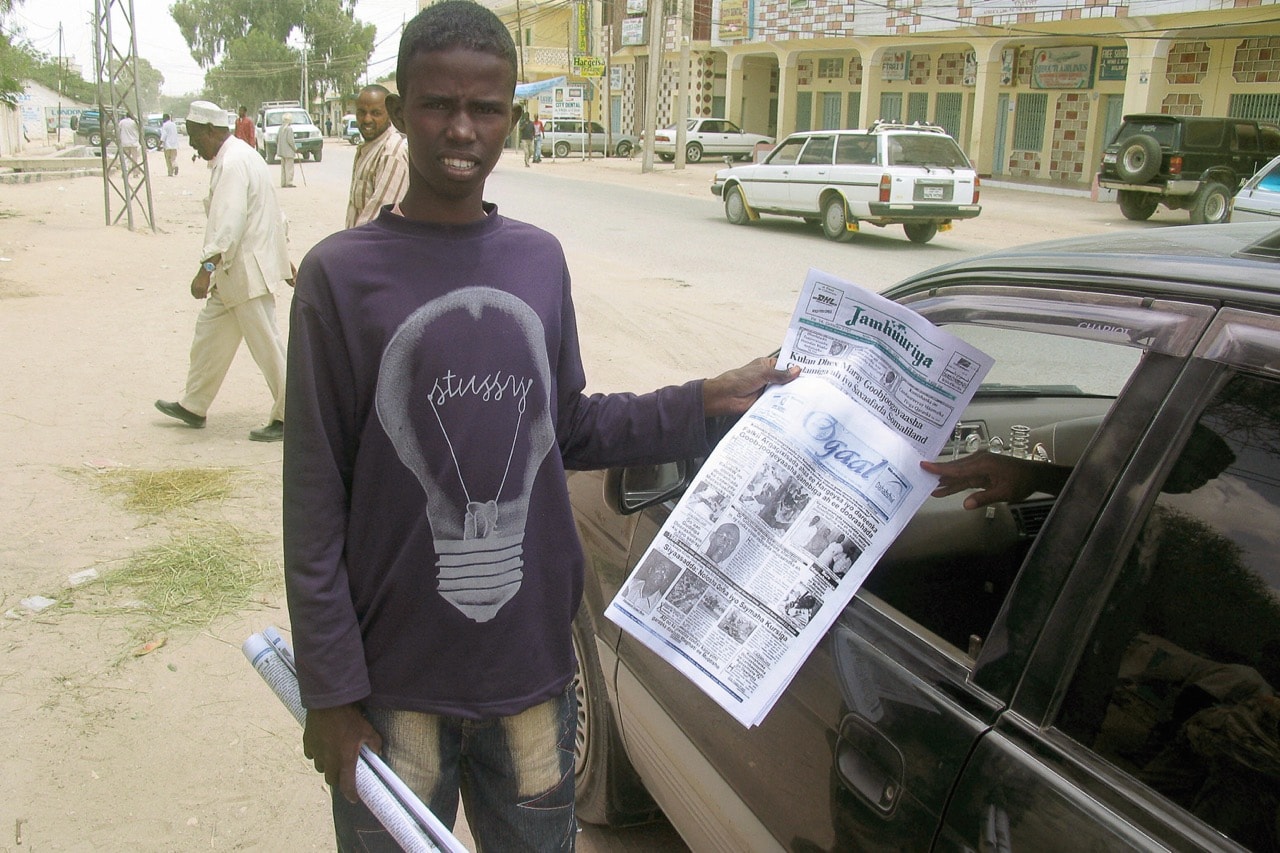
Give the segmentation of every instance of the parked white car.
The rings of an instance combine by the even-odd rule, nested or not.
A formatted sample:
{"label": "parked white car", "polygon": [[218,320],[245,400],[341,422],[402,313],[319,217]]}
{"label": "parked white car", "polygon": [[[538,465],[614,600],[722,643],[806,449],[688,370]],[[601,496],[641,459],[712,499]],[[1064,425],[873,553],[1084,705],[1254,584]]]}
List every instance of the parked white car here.
{"label": "parked white car", "polygon": [[723,169],[716,173],[711,190],[724,199],[726,218],[735,225],[757,221],[761,213],[800,217],[821,227],[828,238],[840,242],[851,238],[863,222],[879,226],[901,224],[911,242],[926,243],[940,231],[949,230],[954,220],[979,216],[979,177],[954,139],[936,126],[877,123],[867,130],[829,130],[794,133],[777,146],[763,163]]}
{"label": "parked white car", "polygon": [[[751,160],[758,145],[773,145],[774,137],[744,131],[731,121],[720,118],[694,118],[687,121],[685,152],[686,162],[698,163],[706,156],[727,156],[741,160]],[[654,152],[664,161],[674,161],[676,150],[677,127],[673,126],[656,131],[654,139]]]}
{"label": "parked white car", "polygon": [[1280,156],[1277,156],[1264,166],[1251,178],[1247,181],[1233,199],[1231,205],[1230,222],[1262,221],[1280,222]]}

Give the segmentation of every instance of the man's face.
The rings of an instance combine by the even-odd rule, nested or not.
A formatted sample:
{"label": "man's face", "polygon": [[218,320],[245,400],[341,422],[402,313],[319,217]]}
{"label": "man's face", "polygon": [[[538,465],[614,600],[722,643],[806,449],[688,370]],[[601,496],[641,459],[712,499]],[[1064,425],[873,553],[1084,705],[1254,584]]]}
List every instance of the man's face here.
{"label": "man's face", "polygon": [[202,124],[188,122],[188,137],[192,146],[197,152],[201,158],[207,161],[212,161],[217,155],[221,140],[216,138],[211,126]]}
{"label": "man's face", "polygon": [[450,224],[468,223],[483,217],[483,184],[500,157],[505,138],[513,127],[514,72],[510,65],[500,57],[463,48],[415,54],[408,63],[401,96],[388,99],[392,119],[398,129],[406,134],[410,168],[410,187],[400,206],[408,218]]}
{"label": "man's face", "polygon": [[370,141],[380,136],[390,126],[390,117],[386,107],[386,94],[375,91],[366,91],[361,93],[357,99],[355,113],[360,134],[366,141]]}

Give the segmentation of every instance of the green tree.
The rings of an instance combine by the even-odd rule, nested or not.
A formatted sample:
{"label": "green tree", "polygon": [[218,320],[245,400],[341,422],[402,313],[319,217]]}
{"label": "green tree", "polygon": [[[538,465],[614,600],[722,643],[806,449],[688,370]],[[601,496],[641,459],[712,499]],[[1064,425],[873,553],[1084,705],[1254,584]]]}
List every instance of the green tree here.
{"label": "green tree", "polygon": [[[305,55],[308,86],[307,101],[327,91],[350,92],[372,53],[376,28],[354,19],[354,0],[179,0],[171,8],[171,13],[198,64],[210,70],[209,91],[246,104],[263,100],[293,97],[301,88],[303,52],[286,45],[291,38],[300,39],[306,46]],[[286,86],[285,57],[294,67],[292,87]],[[245,81],[253,81],[271,96],[251,96],[254,88]]]}
{"label": "green tree", "polygon": [[[26,54],[13,44],[8,33],[0,29],[0,102],[15,105],[18,97],[23,91],[21,65],[25,65]],[[9,14],[23,0],[0,0],[0,23],[4,23]]]}
{"label": "green tree", "polygon": [[261,101],[297,98],[300,90],[300,54],[262,31],[255,30],[246,36],[235,39],[228,43],[226,52],[219,64],[207,72],[205,84],[206,92],[211,99],[231,109],[239,105],[247,105],[252,111]]}

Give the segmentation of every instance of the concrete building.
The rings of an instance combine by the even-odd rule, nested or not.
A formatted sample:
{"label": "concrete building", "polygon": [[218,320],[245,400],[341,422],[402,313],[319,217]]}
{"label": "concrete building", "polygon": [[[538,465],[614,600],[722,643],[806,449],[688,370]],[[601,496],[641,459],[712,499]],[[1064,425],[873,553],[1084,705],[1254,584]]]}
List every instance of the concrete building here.
{"label": "concrete building", "polygon": [[[983,175],[1088,187],[1106,142],[1126,113],[1149,112],[1257,117],[1280,122],[1280,0],[790,0],[661,0],[664,43],[658,100],[658,126],[669,126],[677,112],[682,11],[689,44],[687,116],[727,116],[745,129],[780,137],[796,130],[867,126],[877,119],[939,123],[957,138]],[[607,63],[592,113],[620,132],[640,132],[648,65],[646,0],[587,0],[570,4],[490,2],[519,38],[526,80],[573,73],[572,57],[590,53]]]}

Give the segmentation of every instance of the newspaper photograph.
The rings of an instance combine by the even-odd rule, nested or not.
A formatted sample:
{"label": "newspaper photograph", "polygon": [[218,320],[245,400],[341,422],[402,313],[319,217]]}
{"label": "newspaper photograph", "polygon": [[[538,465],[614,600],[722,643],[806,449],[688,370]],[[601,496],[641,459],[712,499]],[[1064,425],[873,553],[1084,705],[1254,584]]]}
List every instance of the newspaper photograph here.
{"label": "newspaper photograph", "polygon": [[919,469],[919,460],[936,458],[992,363],[984,354],[911,311],[847,281],[811,269],[805,281],[779,356],[779,366],[800,365],[803,373],[789,385],[770,387],[715,448],[606,612],[606,616],[693,681],[746,727],[759,723],[894,539],[936,486],[936,478]]}

